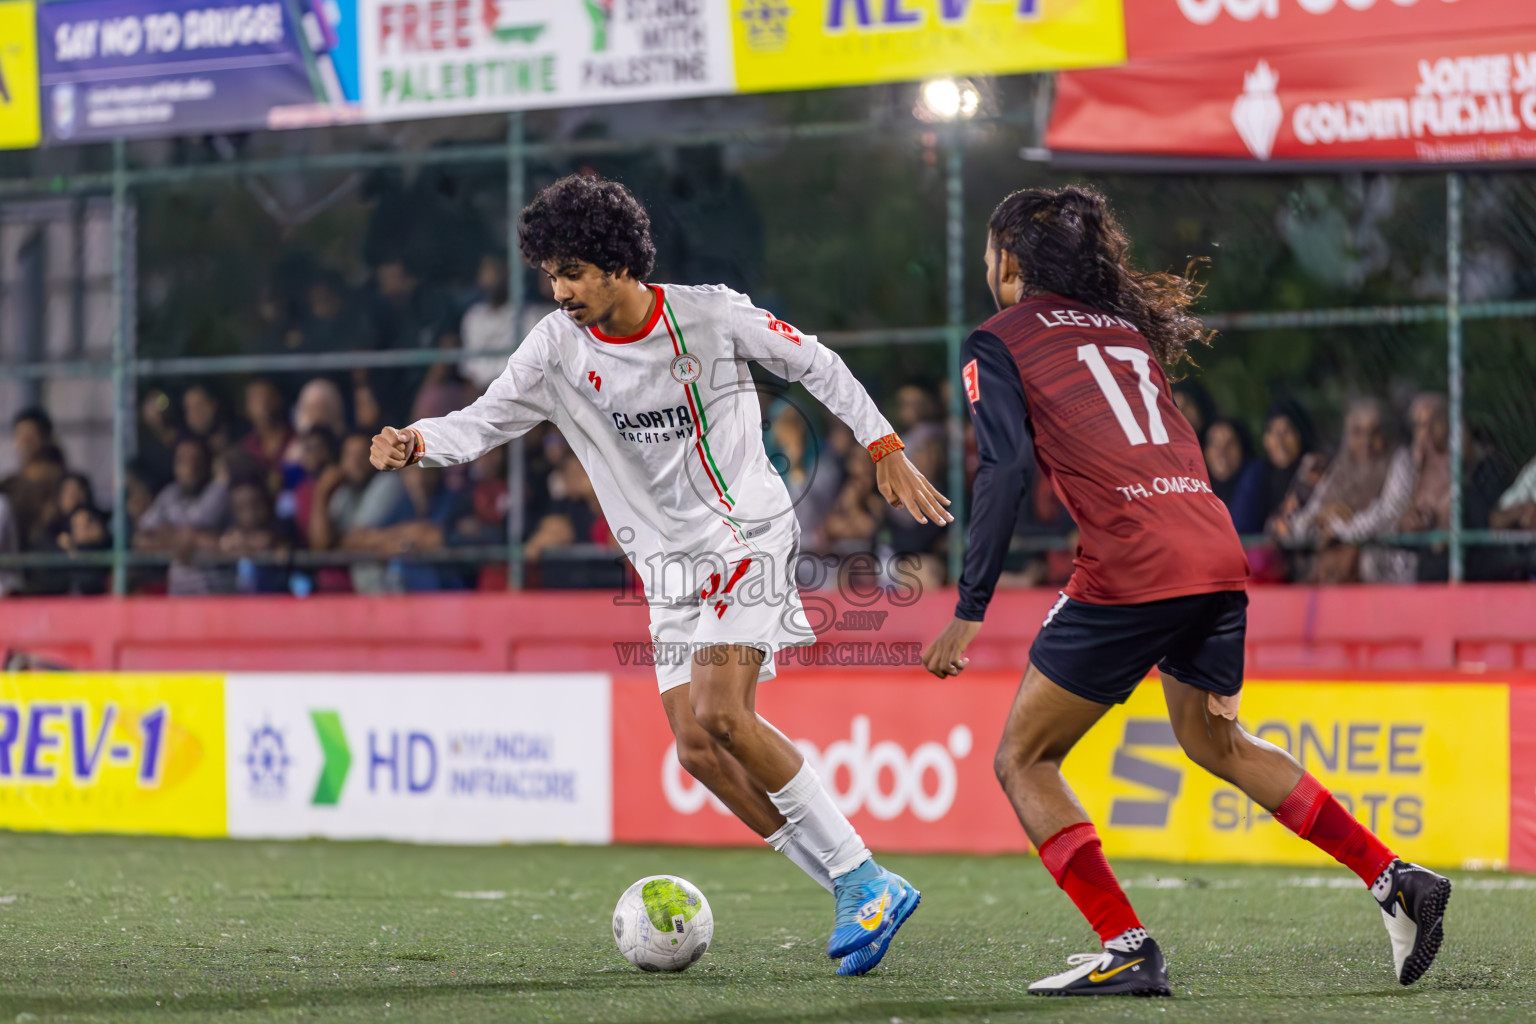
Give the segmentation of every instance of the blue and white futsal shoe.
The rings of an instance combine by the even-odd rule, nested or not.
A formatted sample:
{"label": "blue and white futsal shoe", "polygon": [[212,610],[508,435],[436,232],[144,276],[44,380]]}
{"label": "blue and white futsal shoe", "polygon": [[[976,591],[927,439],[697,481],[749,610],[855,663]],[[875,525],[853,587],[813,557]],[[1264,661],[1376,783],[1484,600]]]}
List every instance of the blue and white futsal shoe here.
{"label": "blue and white futsal shoe", "polygon": [[[893,935],[917,903],[921,895],[902,878],[882,868],[871,858],[852,871],[835,880],[834,887],[836,910],[834,929],[828,944],[828,956],[840,959]],[[898,916],[898,910],[904,906],[905,914]]]}
{"label": "blue and white futsal shoe", "polygon": [[891,924],[882,937],[842,958],[836,972],[840,976],[859,976],[867,973],[880,963],[895,936],[896,932],[917,907],[921,898],[921,893],[902,879],[904,892],[890,912]]}

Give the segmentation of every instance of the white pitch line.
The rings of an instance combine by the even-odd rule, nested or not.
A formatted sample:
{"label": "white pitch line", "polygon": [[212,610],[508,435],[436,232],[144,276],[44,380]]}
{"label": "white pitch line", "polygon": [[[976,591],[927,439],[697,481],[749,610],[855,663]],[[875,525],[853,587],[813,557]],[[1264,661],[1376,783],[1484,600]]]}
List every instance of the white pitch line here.
{"label": "white pitch line", "polygon": [[[1251,887],[1252,882],[1239,879],[1225,879],[1193,880],[1186,878],[1148,876],[1140,879],[1126,879],[1121,882],[1122,888],[1163,889],[1202,889],[1227,890]],[[1536,890],[1536,878],[1518,876],[1503,878],[1481,878],[1454,880],[1457,887],[1477,891],[1503,891]],[[1362,887],[1358,879],[1345,876],[1298,875],[1271,884],[1284,888],[1356,889]]]}

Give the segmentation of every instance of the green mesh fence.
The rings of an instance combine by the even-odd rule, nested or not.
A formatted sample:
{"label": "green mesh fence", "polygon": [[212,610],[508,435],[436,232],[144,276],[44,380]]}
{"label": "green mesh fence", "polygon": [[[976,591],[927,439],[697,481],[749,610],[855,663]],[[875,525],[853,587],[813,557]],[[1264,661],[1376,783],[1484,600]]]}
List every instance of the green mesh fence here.
{"label": "green mesh fence", "polygon": [[[1192,174],[1067,171],[1022,156],[1038,140],[1033,78],[994,82],[989,119],[955,131],[914,122],[908,86],[626,107],[150,144],[72,149],[0,157],[0,414],[39,402],[54,412],[69,462],[89,475],[104,506],[115,497],[114,436],[139,461],[152,449],[144,404],[180,408],[187,388],[200,385],[232,420],[242,416],[251,378],[273,378],[290,400],[314,376],[333,380],[355,422],[357,382],[368,381],[391,420],[409,414],[425,384],[461,370],[460,327],[484,253],[507,249],[509,214],[539,187],[567,172],[597,173],[626,182],[649,207],[659,252],[658,281],[727,283],[835,345],[903,430],[932,421],[940,476],[963,492],[968,461],[964,423],[953,419],[954,342],[993,311],[980,268],[987,213],[1005,193],[1024,186],[1090,182],[1107,192],[1146,268],[1180,270],[1195,260],[1206,290],[1201,306],[1219,333],[1181,389],[1201,417],[1237,420],[1260,450],[1271,405],[1287,399],[1306,411],[1322,455],[1340,450],[1345,412],[1357,397],[1381,398],[1389,412],[1389,446],[1410,445],[1411,405],[1419,393],[1452,388],[1448,173],[1429,168],[1394,173]],[[1424,555],[1417,579],[1452,574],[1451,547],[1463,552],[1467,578],[1528,578],[1532,526],[1510,486],[1536,453],[1536,171],[1466,172],[1459,239],[1461,426],[1458,523],[1382,535],[1378,547]],[[545,440],[514,453],[512,499],[523,507],[513,539],[537,527]],[[509,560],[518,579],[517,545],[486,535],[451,554],[465,566]],[[533,274],[514,272],[510,287],[526,324],[550,308]],[[1021,528],[1020,550],[1063,548],[1066,538]],[[954,531],[934,549],[952,577],[962,536]],[[30,573],[57,551],[0,555]],[[114,327],[121,321],[120,384],[114,392]],[[297,562],[346,561],[337,553],[309,552]],[[122,543],[118,564],[136,560]]]}

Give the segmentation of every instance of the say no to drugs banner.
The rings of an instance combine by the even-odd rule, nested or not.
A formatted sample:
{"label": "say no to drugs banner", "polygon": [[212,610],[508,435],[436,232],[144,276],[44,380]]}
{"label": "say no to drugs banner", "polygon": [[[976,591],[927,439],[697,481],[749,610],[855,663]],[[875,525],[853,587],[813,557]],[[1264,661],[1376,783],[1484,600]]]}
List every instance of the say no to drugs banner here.
{"label": "say no to drugs banner", "polygon": [[214,0],[78,0],[37,7],[38,70],[45,142],[86,142],[122,137],[152,137],[267,128],[284,108],[309,109],[321,104],[325,96],[323,81],[314,62],[314,49],[302,42],[293,15],[301,6],[288,0],[237,2]]}

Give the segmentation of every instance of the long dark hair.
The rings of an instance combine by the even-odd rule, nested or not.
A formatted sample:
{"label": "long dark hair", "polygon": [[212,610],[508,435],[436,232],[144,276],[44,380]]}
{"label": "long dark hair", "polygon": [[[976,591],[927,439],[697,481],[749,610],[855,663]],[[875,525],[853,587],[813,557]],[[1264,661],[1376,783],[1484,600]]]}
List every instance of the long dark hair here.
{"label": "long dark hair", "polygon": [[1094,188],[1068,187],[1059,189],[1029,188],[1011,193],[994,210],[987,224],[992,241],[1019,261],[1026,289],[1054,293],[1128,319],[1140,329],[1163,368],[1171,373],[1184,360],[1196,366],[1187,349],[1194,342],[1208,344],[1213,335],[1189,309],[1204,288],[1192,279],[1193,260],[1184,275],[1142,272],[1132,266],[1128,255],[1129,239],[1108,208],[1106,198]]}

